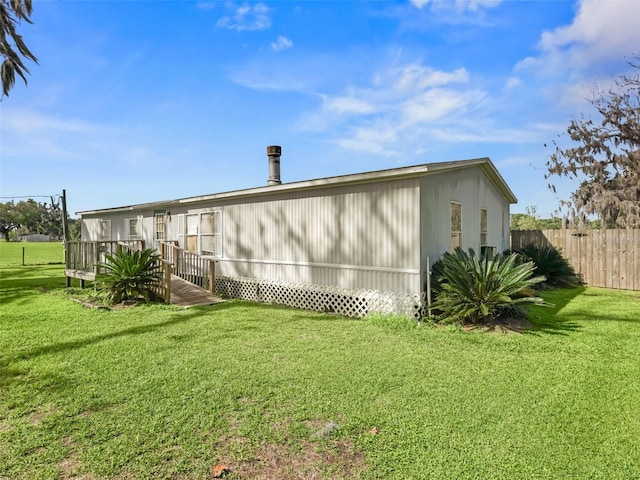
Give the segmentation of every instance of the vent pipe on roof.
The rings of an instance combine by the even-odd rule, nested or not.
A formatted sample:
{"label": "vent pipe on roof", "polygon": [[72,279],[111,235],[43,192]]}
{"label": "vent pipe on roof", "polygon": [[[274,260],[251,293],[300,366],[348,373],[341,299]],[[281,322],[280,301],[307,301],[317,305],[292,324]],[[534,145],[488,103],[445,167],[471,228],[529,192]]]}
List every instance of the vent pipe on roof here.
{"label": "vent pipe on roof", "polygon": [[267,185],[269,186],[281,184],[280,171],[280,165],[281,147],[279,146],[274,145],[270,146],[267,146],[267,153],[269,160],[269,177]]}

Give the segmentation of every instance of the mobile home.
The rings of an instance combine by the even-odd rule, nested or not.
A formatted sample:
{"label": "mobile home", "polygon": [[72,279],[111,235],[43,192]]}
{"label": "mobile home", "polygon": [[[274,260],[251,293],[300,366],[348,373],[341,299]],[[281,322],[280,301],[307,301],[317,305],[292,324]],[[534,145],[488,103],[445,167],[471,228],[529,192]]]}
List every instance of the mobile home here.
{"label": "mobile home", "polygon": [[216,260],[216,291],[231,296],[359,316],[374,311],[414,314],[423,304],[429,264],[457,246],[501,251],[509,247],[509,208],[517,200],[489,158],[434,163],[289,183],[280,183],[280,147],[274,146],[267,149],[269,160],[269,180],[267,186],[165,201],[79,212],[82,222],[82,241],[144,240],[146,245],[158,248],[161,242],[173,240],[180,248]]}

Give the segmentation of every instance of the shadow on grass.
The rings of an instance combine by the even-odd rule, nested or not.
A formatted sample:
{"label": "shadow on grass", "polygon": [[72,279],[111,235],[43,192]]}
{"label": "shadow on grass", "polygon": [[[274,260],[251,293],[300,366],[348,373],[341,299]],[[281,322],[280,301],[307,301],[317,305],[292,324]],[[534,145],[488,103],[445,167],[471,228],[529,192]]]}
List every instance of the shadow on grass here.
{"label": "shadow on grass", "polygon": [[8,377],[19,377],[27,373],[19,369],[12,368],[6,368],[10,363],[15,361],[26,360],[43,355],[53,354],[81,348],[108,340],[133,335],[138,335],[152,332],[165,327],[181,323],[187,322],[195,318],[203,316],[206,312],[196,311],[188,315],[184,315],[160,322],[133,327],[101,335],[96,335],[71,341],[57,343],[46,345],[27,351],[18,353],[10,357],[0,357],[0,383]]}
{"label": "shadow on grass", "polygon": [[[590,303],[597,302],[599,308],[591,308],[587,305],[582,308],[574,308],[573,315],[585,321],[601,322],[605,321],[612,322],[640,323],[640,292],[636,295],[632,295],[622,298],[618,298],[609,291],[605,290],[590,289],[581,295]],[[621,308],[623,303],[624,308]]]}
{"label": "shadow on grass", "polygon": [[[20,267],[30,271],[6,278],[3,274],[0,278],[0,296],[3,304],[15,303],[22,304],[28,302],[33,295],[38,293],[37,288],[50,289],[55,289],[64,287],[65,283],[64,277],[42,275],[42,271],[41,267]],[[35,276],[36,272],[43,276]]]}
{"label": "shadow on grass", "polygon": [[584,286],[580,286],[568,289],[557,289],[541,292],[540,295],[548,302],[554,305],[553,307],[546,307],[532,306],[528,308],[529,313],[527,319],[533,324],[533,328],[527,331],[528,334],[539,335],[539,334],[566,335],[580,330],[580,325],[560,314],[560,313],[573,299],[582,294],[586,290]]}

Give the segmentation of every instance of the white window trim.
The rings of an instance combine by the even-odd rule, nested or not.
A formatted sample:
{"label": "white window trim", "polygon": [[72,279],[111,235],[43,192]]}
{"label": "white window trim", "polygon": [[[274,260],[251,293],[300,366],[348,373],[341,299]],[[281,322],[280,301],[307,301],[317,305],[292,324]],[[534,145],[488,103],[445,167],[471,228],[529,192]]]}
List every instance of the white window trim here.
{"label": "white window trim", "polygon": [[[181,248],[187,248],[187,237],[196,237],[196,252],[200,255],[215,258],[222,258],[222,248],[223,224],[224,218],[223,213],[223,209],[218,208],[194,212],[179,216],[179,228],[178,241]],[[218,224],[219,230],[218,232],[203,234],[201,229],[203,215],[212,215],[219,215]],[[212,237],[216,238],[215,243],[218,251],[213,254],[204,254],[202,247],[202,236]],[[197,217],[197,222],[191,225],[193,229],[190,233],[188,230],[189,226],[189,217]]]}
{"label": "white window trim", "polygon": [[[450,203],[450,213],[449,217],[450,231],[451,235],[450,236],[450,246],[452,252],[455,249],[453,239],[455,234],[458,239],[457,246],[462,247],[462,202],[452,201]],[[453,230],[453,205],[459,205],[460,209],[460,221],[459,230]]]}
{"label": "white window trim", "polygon": [[[480,247],[488,245],[488,208],[480,208]],[[483,211],[484,213],[484,226],[483,223]]]}
{"label": "white window trim", "polygon": [[[143,240],[143,216],[140,215],[134,218],[125,218],[125,240]],[[131,235],[131,223],[134,222],[138,225],[137,226],[138,235]]]}
{"label": "white window trim", "polygon": [[[153,238],[156,246],[161,242],[166,240],[167,228],[167,221],[166,216],[167,218],[166,210],[156,210],[153,214]],[[159,237],[158,224],[158,218],[162,218],[162,238],[157,238]]]}
{"label": "white window trim", "polygon": [[110,241],[112,236],[111,225],[111,219],[98,219],[98,241]]}
{"label": "white window trim", "polygon": [[178,246],[183,249],[186,249],[186,220],[184,214],[178,214]]}

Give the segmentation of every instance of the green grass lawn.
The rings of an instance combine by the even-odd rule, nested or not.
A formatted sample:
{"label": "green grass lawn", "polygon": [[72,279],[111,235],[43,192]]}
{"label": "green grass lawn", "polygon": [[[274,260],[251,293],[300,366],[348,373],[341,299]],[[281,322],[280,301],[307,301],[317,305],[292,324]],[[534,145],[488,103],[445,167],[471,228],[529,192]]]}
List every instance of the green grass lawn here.
{"label": "green grass lawn", "polygon": [[24,265],[59,264],[64,263],[64,250],[61,242],[7,242],[3,240],[0,243],[0,266],[22,265],[24,260]]}
{"label": "green grass lawn", "polygon": [[450,327],[438,329],[388,317],[358,320],[234,301],[186,310],[158,304],[110,311],[88,309],[70,301],[64,294],[63,265],[0,267],[0,478],[21,479],[77,478],[90,479],[211,479],[213,466],[224,463],[230,471],[224,478],[503,479],[640,479],[640,293],[587,288],[547,292],[544,296],[557,307],[532,310],[535,329],[523,335],[462,332]]}

